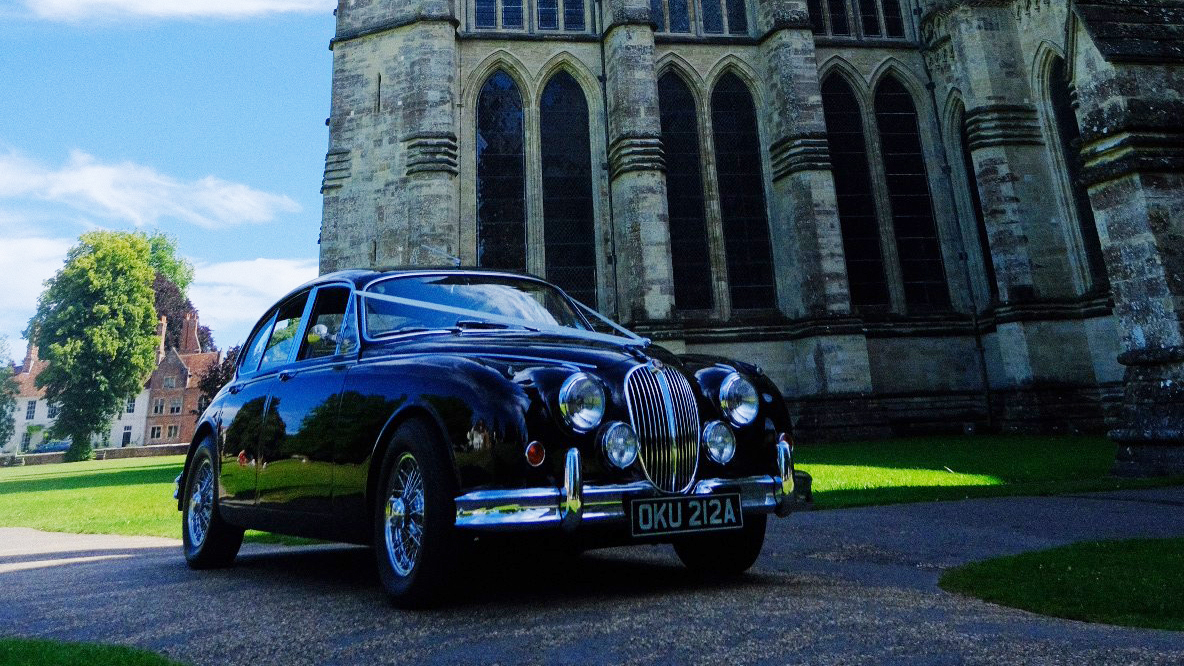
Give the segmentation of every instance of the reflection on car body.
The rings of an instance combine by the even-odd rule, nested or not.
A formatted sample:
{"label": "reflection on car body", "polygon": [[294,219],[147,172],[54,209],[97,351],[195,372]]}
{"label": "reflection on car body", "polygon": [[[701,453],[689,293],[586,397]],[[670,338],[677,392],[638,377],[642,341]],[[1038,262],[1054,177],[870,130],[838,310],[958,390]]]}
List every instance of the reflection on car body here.
{"label": "reflection on car body", "polygon": [[178,487],[186,559],[196,569],[230,564],[247,528],[373,545],[383,585],[395,602],[408,607],[430,603],[444,581],[458,540],[488,532],[541,531],[584,547],[669,541],[689,568],[720,574],[743,572],[757,559],[763,542],[767,514],[785,515],[810,503],[810,477],[793,469],[789,416],[783,398],[773,382],[753,365],[701,355],[676,355],[623,329],[540,279],[511,273],[459,269],[442,271],[348,271],[323,276],[293,291],[262,316],[245,345],[235,376],[202,414]]}

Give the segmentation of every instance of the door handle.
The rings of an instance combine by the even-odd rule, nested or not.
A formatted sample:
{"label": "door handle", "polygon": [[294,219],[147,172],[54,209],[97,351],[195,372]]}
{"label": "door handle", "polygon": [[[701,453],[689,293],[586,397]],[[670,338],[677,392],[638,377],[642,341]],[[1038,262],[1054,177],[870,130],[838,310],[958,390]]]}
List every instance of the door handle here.
{"label": "door handle", "polygon": [[281,371],[278,376],[280,381],[287,381],[294,377],[296,373],[291,371]]}
{"label": "door handle", "polygon": [[236,394],[240,392],[243,388],[243,384],[237,384],[229,387],[228,390],[231,394]]}

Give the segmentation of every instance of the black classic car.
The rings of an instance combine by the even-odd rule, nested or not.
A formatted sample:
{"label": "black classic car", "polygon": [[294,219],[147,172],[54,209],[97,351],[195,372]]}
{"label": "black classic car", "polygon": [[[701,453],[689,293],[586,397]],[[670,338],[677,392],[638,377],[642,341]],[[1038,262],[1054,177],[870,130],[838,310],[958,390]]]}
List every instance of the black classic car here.
{"label": "black classic car", "polygon": [[456,270],[348,271],[325,275],[291,292],[261,318],[240,354],[236,374],[202,414],[177,489],[186,560],[194,568],[225,566],[235,559],[245,528],[373,545],[382,583],[394,602],[408,607],[430,603],[447,577],[455,548],[468,537],[494,532],[537,531],[584,548],[625,543],[671,542],[687,567],[711,574],[739,573],[752,566],[763,544],[767,514],[785,515],[810,503],[810,476],[793,468],[789,414],[775,383],[751,364],[697,355],[676,355],[633,334],[540,279],[511,272]]}

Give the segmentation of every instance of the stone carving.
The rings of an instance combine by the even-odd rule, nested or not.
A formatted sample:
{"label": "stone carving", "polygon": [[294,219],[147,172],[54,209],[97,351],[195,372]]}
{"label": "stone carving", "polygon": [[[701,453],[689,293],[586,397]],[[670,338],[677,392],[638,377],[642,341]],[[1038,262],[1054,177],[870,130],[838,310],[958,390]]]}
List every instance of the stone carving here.
{"label": "stone carving", "polygon": [[404,140],[406,159],[406,172],[408,176],[418,173],[442,172],[454,175],[459,174],[457,137],[450,133],[420,133],[411,135]]}
{"label": "stone carving", "polygon": [[785,137],[773,143],[769,150],[773,174],[773,181],[776,182],[789,175],[803,170],[817,170],[826,171],[831,168],[829,148],[825,134],[820,132]]}

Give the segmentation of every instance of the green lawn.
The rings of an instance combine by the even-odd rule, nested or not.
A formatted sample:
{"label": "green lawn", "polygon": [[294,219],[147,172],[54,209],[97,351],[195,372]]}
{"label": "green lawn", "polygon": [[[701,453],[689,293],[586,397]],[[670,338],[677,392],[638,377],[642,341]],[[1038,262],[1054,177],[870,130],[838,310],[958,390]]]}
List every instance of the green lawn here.
{"label": "green lawn", "polygon": [[1163,629],[1184,630],[1184,538],[1077,543],[1060,548],[986,560],[947,571],[940,580],[940,586],[947,590],[1042,614],[1092,622]]}
{"label": "green lawn", "polygon": [[0,526],[23,527],[62,532],[180,537],[181,518],[172,495],[174,480],[184,464],[184,455],[26,466],[0,469]]}
{"label": "green lawn", "polygon": [[[1133,480],[1108,477],[1115,445],[1100,437],[961,436],[913,438],[796,447],[799,467],[813,474],[816,505],[822,508],[1005,495],[1031,495],[1163,485],[1184,482],[1182,478]],[[172,456],[30,466],[0,469],[0,526],[19,526],[51,531],[180,537],[180,515],[172,498],[173,480],[183,465],[183,456]],[[307,542],[256,533],[247,535],[253,541]]]}
{"label": "green lawn", "polygon": [[66,643],[53,641],[26,639],[0,638],[0,666],[72,666],[82,664],[89,666],[177,666],[178,662],[171,661],[153,653],[126,647],[92,644]]}
{"label": "green lawn", "polygon": [[1037,495],[1183,484],[1184,477],[1145,479],[1120,479],[1108,476],[1115,454],[1115,444],[1100,436],[977,436],[925,437],[802,446],[795,447],[797,466],[813,475],[816,507],[833,508],[866,505],[1000,496]]}

